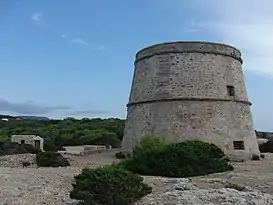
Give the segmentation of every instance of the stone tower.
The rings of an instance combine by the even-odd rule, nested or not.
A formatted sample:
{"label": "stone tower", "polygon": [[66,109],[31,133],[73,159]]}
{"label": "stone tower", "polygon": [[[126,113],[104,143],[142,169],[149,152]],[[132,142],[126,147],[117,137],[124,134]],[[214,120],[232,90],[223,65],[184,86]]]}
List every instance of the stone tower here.
{"label": "stone tower", "polygon": [[170,42],[151,46],[143,49],[136,54],[134,75],[129,100],[127,107],[127,117],[122,145],[122,148],[129,151],[139,142],[142,136],[151,134],[163,137],[169,142],[194,139],[204,140],[214,143],[228,154],[258,154],[259,152],[250,109],[251,104],[248,100],[242,67],[242,60],[240,51],[233,47],[224,44],[204,42]]}

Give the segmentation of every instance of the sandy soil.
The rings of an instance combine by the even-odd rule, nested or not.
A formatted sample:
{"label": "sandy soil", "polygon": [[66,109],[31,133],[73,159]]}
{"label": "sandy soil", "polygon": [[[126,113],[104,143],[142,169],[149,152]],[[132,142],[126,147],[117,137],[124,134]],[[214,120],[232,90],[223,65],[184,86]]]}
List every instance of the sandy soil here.
{"label": "sandy soil", "polygon": [[[39,205],[43,204],[50,205],[61,205],[76,204],[74,200],[69,199],[69,194],[74,175],[79,173],[84,166],[94,167],[115,162],[114,153],[118,150],[113,150],[109,152],[82,157],[78,156],[70,156],[73,166],[66,168],[18,168],[0,167],[0,205]],[[249,186],[263,192],[273,194],[273,154],[266,154],[266,158],[261,161],[252,161],[234,164],[235,170],[231,172],[213,174],[208,176],[196,177],[192,177],[193,183],[198,184],[198,187],[208,188],[210,185],[213,189],[214,183],[207,183],[209,179],[215,179],[215,178],[227,180],[234,183]]]}

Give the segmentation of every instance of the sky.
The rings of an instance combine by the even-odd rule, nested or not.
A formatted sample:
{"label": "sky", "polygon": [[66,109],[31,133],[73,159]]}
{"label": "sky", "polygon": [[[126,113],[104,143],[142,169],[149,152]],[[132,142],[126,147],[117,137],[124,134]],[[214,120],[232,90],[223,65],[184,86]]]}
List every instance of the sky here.
{"label": "sky", "polygon": [[53,118],[76,117],[112,117],[125,118],[128,99],[133,76],[134,58],[137,51],[147,46],[158,43],[173,41],[209,41],[229,44],[236,47],[242,51],[244,62],[243,66],[249,99],[253,104],[251,108],[256,130],[273,131],[273,96],[271,91],[273,87],[273,23],[273,0],[236,0],[223,1],[215,0],[140,0],[136,1],[120,0],[9,0],[0,0],[0,77],[1,81],[0,92],[0,113],[15,115],[35,115]]}

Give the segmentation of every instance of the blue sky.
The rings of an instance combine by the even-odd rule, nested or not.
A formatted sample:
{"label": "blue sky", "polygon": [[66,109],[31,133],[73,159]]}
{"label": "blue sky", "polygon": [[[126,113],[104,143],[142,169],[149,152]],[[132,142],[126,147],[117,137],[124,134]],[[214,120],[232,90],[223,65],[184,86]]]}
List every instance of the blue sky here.
{"label": "blue sky", "polygon": [[5,114],[40,115],[55,118],[61,118],[69,116],[78,117],[126,117],[126,110],[133,72],[134,55],[140,49],[149,45],[167,41],[200,40],[219,42],[230,44],[242,50],[244,61],[244,69],[249,98],[253,103],[252,110],[255,128],[265,130],[273,130],[273,111],[270,107],[273,103],[273,96],[271,91],[273,87],[273,13],[269,10],[273,9],[273,2],[269,0],[249,3],[249,0],[231,1],[208,0],[204,1],[196,0],[140,0],[136,1],[114,0],[46,0],[42,1],[32,0],[1,0],[0,5],[0,67],[1,71],[0,104],[0,112]]}

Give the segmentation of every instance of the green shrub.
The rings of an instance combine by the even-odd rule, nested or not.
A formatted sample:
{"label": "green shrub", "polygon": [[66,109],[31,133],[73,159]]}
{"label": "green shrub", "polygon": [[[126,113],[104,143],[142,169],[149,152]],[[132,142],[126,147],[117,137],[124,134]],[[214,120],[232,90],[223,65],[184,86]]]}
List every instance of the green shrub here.
{"label": "green shrub", "polygon": [[70,165],[69,161],[65,158],[59,153],[53,152],[39,152],[36,156],[36,164],[41,167],[63,167],[70,166]]}
{"label": "green shrub", "polygon": [[31,145],[27,144],[21,144],[13,142],[9,142],[5,143],[1,143],[0,148],[0,156],[6,155],[21,154],[29,153],[33,154],[37,154],[40,150]]}
{"label": "green shrub", "polygon": [[53,139],[49,137],[48,137],[44,138],[44,140],[43,147],[45,151],[50,151],[54,152],[58,150],[54,143]]}
{"label": "green shrub", "polygon": [[23,144],[21,145],[23,149],[24,149],[26,153],[36,154],[40,152],[41,150],[40,149],[28,144]]}
{"label": "green shrub", "polygon": [[252,156],[252,160],[255,161],[261,160],[260,159],[259,155],[253,154]]}
{"label": "green shrub", "polygon": [[129,157],[130,155],[131,154],[125,151],[121,151],[116,153],[115,152],[115,157],[118,159],[124,159]]}
{"label": "green shrub", "polygon": [[121,166],[130,171],[143,175],[163,176],[170,177],[188,177],[208,174],[233,170],[233,166],[229,164],[222,150],[213,144],[195,140],[191,141],[186,141],[182,142],[156,146],[152,148],[144,149],[136,148],[139,150],[135,152],[131,157],[120,162],[120,166]]}
{"label": "green shrub", "polygon": [[61,147],[57,148],[57,150],[62,151],[66,151],[66,147],[65,149],[63,146],[59,146]]}
{"label": "green shrub", "polygon": [[120,147],[121,141],[117,138],[115,133],[112,133],[112,136],[111,133],[110,134],[96,137],[92,138],[94,139],[89,140],[88,144],[95,145],[104,145],[109,146],[110,144],[113,148],[117,148]]}
{"label": "green shrub", "polygon": [[22,165],[23,167],[27,167],[31,165],[31,162],[27,161],[22,161]]}
{"label": "green shrub", "polygon": [[143,154],[148,151],[152,149],[158,148],[161,147],[161,148],[165,146],[166,145],[164,140],[161,138],[156,136],[150,135],[149,135],[142,138],[139,145],[135,146],[133,150],[133,154],[137,155],[138,154]]}
{"label": "green shrub", "polygon": [[262,153],[273,153],[273,140],[270,140],[265,143],[260,145],[259,146],[259,151]]}
{"label": "green shrub", "polygon": [[152,188],[147,185],[143,183],[143,178],[130,172],[123,169],[117,164],[113,164],[101,168],[93,169],[87,168],[83,169],[81,173],[75,177],[75,183],[72,184],[73,188],[70,194],[70,198],[83,201],[87,204],[92,205],[125,205],[130,204],[151,193]]}

